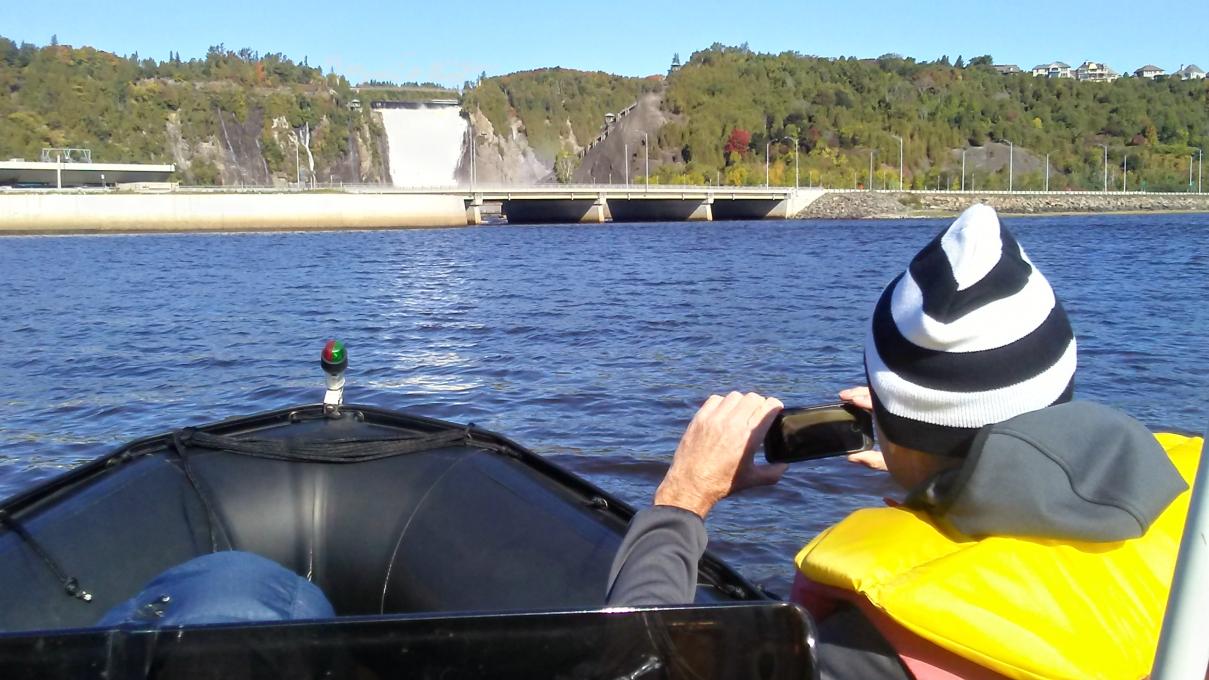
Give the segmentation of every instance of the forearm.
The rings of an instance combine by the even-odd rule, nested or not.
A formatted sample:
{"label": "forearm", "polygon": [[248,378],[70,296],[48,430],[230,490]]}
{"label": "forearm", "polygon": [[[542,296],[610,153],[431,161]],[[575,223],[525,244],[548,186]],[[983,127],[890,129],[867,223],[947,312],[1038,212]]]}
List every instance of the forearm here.
{"label": "forearm", "polygon": [[611,606],[626,606],[688,604],[694,601],[699,562],[708,541],[703,520],[697,514],[680,508],[658,505],[636,513],[612,564],[607,595],[607,604]]}

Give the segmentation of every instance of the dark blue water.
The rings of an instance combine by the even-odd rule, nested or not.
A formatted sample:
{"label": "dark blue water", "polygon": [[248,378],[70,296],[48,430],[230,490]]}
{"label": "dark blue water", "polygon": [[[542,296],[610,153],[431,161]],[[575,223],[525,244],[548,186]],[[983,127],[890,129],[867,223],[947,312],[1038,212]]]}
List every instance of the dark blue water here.
{"label": "dark blue water", "polygon": [[[647,504],[688,418],[707,394],[735,389],[763,391],[791,405],[833,400],[836,390],[862,380],[861,349],[868,314],[881,289],[946,221],[871,221],[553,226],[375,232],[0,238],[0,328],[5,346],[0,370],[0,496],[6,496],[134,438],[181,426],[322,399],[318,354],[326,337],[345,338],[352,356],[346,399],[477,424],[506,434],[635,504]],[[1079,340],[1078,394],[1126,409],[1151,426],[1203,431],[1207,418],[1204,371],[1209,330],[1209,215],[1032,217],[1007,221],[1066,304]],[[710,517],[712,547],[753,579],[785,591],[793,553],[823,526],[894,491],[882,476],[837,460],[794,468],[778,486],[723,502]]]}

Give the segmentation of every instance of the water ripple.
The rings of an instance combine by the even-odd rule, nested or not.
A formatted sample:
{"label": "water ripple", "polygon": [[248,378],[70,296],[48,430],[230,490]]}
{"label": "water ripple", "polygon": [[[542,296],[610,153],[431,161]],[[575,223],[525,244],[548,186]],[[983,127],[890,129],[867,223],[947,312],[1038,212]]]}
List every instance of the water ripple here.
{"label": "water ripple", "polygon": [[[19,238],[0,239],[0,326],[6,337],[6,359],[0,363],[0,495],[7,496],[131,439],[184,425],[320,399],[323,384],[315,361],[324,339],[342,336],[351,350],[348,399],[499,430],[638,506],[647,503],[694,408],[713,391],[761,389],[794,405],[824,401],[863,378],[861,345],[869,312],[882,287],[944,223],[933,221],[807,222],[568,226],[374,232]],[[1204,247],[1209,215],[1014,218],[1009,224],[1063,299],[1080,341],[1079,393],[1128,410],[1151,426],[1203,431],[1209,266]],[[782,593],[788,589],[792,554],[814,533],[857,507],[880,504],[894,490],[883,476],[833,461],[792,469],[782,484],[722,503],[711,516],[711,545],[748,575]]]}

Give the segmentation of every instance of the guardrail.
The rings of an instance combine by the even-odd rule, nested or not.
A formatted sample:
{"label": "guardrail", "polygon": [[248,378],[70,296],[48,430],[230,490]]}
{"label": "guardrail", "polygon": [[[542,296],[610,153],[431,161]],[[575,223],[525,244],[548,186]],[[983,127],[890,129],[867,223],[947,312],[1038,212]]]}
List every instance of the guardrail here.
{"label": "guardrail", "polygon": [[[217,186],[179,185],[166,191],[185,193],[291,193],[320,192],[453,194],[466,195],[488,193],[612,193],[625,192],[631,194],[653,193],[666,194],[697,193],[766,195],[772,193],[787,195],[795,191],[822,191],[829,193],[905,194],[966,196],[977,195],[1012,196],[1151,196],[1162,197],[1185,196],[1209,196],[1209,192],[1183,191],[1166,191],[1074,190],[1070,191],[1012,190],[855,189],[849,188],[766,186],[628,184],[484,184],[451,186],[447,185],[400,187],[382,184],[359,184],[334,182],[310,184]],[[117,191],[112,187],[15,187],[1,186],[0,192],[82,193],[111,193]]]}

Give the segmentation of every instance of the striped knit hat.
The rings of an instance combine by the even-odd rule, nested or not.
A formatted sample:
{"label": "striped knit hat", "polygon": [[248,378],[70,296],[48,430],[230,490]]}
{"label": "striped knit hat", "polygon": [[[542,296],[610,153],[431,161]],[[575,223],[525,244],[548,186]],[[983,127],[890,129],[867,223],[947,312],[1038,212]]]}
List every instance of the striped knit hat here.
{"label": "striped knit hat", "polygon": [[1072,399],[1077,347],[1069,320],[1049,284],[990,207],[976,203],[915,256],[907,271],[890,283],[876,305],[865,350],[865,363],[878,424],[887,438],[898,445],[938,455],[963,457],[979,427]]}

